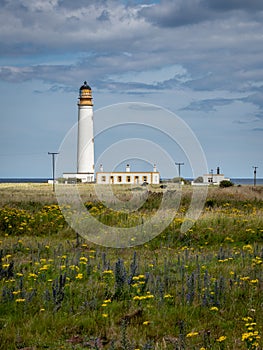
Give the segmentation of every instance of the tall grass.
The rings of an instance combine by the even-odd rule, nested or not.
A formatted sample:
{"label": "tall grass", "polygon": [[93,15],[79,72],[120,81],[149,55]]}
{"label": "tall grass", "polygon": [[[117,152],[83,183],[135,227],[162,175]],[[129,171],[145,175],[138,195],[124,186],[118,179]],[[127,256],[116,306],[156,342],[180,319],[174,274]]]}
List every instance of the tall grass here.
{"label": "tall grass", "polygon": [[[262,309],[263,269],[263,250],[262,199],[260,191],[256,192],[249,188],[226,189],[211,189],[202,216],[186,234],[181,234],[180,227],[190,199],[191,189],[184,189],[182,203],[171,225],[160,235],[150,242],[131,249],[113,249],[97,246],[78,237],[67,225],[48,186],[19,187],[20,203],[14,188],[0,188],[3,194],[0,218],[0,349],[103,349],[262,349],[262,336],[263,318]],[[88,187],[81,186],[82,196],[87,199],[87,207],[95,217],[112,225],[136,225],[136,215],[151,215],[158,205],[162,191],[153,189],[146,203],[140,208],[139,213],[120,214],[108,209],[87,193]],[[122,188],[117,195],[126,197],[127,188]]]}

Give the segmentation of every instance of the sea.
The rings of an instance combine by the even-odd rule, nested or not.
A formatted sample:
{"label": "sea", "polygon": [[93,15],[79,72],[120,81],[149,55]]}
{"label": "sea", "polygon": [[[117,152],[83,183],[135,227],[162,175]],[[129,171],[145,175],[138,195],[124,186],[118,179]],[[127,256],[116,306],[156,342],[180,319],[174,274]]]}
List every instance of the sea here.
{"label": "sea", "polygon": [[[0,178],[0,183],[47,183],[50,178]],[[231,181],[236,185],[254,185],[254,179],[252,178],[232,178]],[[256,184],[259,185],[263,185],[263,178],[260,178],[256,179]],[[189,180],[193,180],[191,179],[186,179]]]}

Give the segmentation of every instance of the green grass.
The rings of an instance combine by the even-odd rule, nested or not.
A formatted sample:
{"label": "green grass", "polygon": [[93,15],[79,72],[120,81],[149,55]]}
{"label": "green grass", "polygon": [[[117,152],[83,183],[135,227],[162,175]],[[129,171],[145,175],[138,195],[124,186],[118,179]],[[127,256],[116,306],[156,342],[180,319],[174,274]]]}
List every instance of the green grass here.
{"label": "green grass", "polygon": [[[0,190],[1,198],[0,221],[0,349],[107,349],[262,349],[263,316],[262,312],[263,294],[263,261],[262,188],[254,189],[246,186],[223,189],[209,188],[208,198],[202,215],[190,230],[183,235],[179,229],[191,199],[191,187],[184,188],[180,207],[172,223],[159,236],[143,245],[132,248],[112,249],[95,245],[77,236],[64,220],[50,187],[46,185],[1,185]],[[162,194],[158,188],[152,188],[147,201],[136,213],[117,213],[98,202],[90,186],[80,186],[81,195],[92,215],[110,225],[133,226],[143,216],[151,215],[158,207]],[[123,187],[116,190],[117,195],[125,201],[129,198],[129,188]]]}

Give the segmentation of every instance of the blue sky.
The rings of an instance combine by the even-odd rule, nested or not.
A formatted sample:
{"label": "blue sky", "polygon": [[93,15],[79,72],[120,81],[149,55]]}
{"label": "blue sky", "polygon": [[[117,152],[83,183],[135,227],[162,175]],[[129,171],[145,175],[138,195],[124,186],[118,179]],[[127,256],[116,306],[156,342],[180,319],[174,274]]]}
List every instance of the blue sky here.
{"label": "blue sky", "polygon": [[[47,152],[58,150],[64,137],[77,120],[77,105],[78,89],[85,79],[93,88],[94,110],[119,102],[136,102],[156,104],[174,112],[186,122],[196,135],[205,153],[209,170],[220,166],[226,177],[253,177],[253,165],[259,166],[258,176],[263,177],[262,147],[263,119],[263,0],[163,0],[157,1],[75,0],[0,0],[1,9],[0,18],[0,95],[1,117],[0,140],[0,177],[51,177],[51,159]],[[110,142],[100,137],[97,149],[102,150]],[[183,154],[172,154],[174,161],[185,161]],[[166,169],[159,169],[164,176],[175,176]],[[183,175],[191,177],[191,172],[186,166]]]}

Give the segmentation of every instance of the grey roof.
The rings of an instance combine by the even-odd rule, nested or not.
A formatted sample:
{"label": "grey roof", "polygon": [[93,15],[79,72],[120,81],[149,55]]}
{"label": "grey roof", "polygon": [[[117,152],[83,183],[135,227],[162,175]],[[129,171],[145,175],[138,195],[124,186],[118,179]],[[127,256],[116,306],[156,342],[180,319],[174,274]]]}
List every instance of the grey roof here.
{"label": "grey roof", "polygon": [[84,81],[84,83],[80,88],[80,90],[86,89],[91,90],[91,88],[87,83],[87,81]]}

